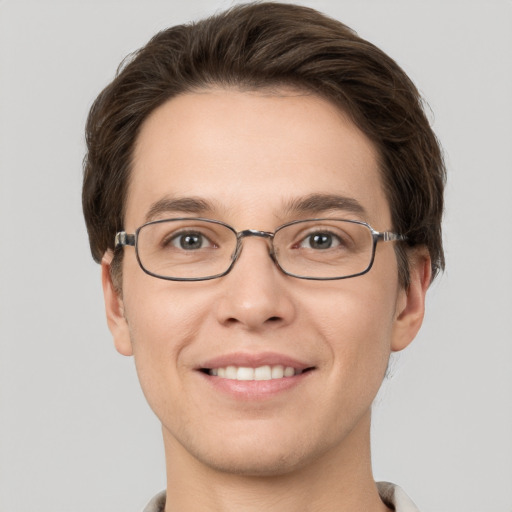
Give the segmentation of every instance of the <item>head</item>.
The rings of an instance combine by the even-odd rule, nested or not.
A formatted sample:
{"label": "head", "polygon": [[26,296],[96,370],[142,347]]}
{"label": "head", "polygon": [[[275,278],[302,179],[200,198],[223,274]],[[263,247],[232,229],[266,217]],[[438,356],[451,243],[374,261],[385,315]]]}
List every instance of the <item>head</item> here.
{"label": "head", "polygon": [[[421,98],[414,84],[394,61],[371,43],[362,39],[348,27],[309,8],[275,3],[241,5],[217,16],[195,23],[173,27],[157,34],[147,45],[126,59],[112,83],[104,89],[91,108],[86,130],[88,152],[84,162],[83,206],[93,258],[99,263],[107,250],[114,251],[114,236],[124,225],[124,215],[134,148],[141,127],[150,114],[169,99],[183,93],[216,87],[235,87],[241,90],[277,90],[290,87],[320,96],[340,108],[373,143],[377,149],[382,180],[391,210],[393,229],[407,236],[407,244],[396,244],[400,282],[405,288],[409,284],[407,249],[422,245],[427,248],[431,259],[433,279],[444,266],[441,231],[445,171],[440,147],[425,115]],[[117,250],[112,269],[116,283],[120,284],[122,252]]]}
{"label": "head", "polygon": [[[102,263],[108,322],[119,352],[135,356],[138,374],[148,401],[163,423],[166,443],[182,461],[191,455],[210,467],[248,474],[283,474],[334,453],[343,458],[357,460],[369,430],[369,409],[385,372],[390,351],[407,347],[421,325],[426,287],[443,264],[440,226],[444,168],[438,143],[425,116],[417,89],[393,60],[340,23],[304,7],[271,3],[243,5],[195,24],[174,27],[160,33],[123,65],[115,79],[98,97],[88,118],[83,201],[93,257]],[[395,231],[407,240],[379,245],[372,270],[360,277],[338,281],[307,281],[284,275],[268,256],[267,241],[255,238],[245,239],[242,253],[231,273],[212,281],[180,282],[159,280],[142,272],[131,249],[113,247],[117,231],[134,232],[152,212],[157,219],[179,216],[206,217],[232,225],[238,231],[253,229],[269,232],[312,211],[313,217],[334,215],[367,222],[380,231]],[[293,376],[248,384],[215,376],[228,367],[282,367],[297,371]],[[331,195],[349,197],[361,210],[320,204]],[[161,210],[171,197],[174,214]]]}

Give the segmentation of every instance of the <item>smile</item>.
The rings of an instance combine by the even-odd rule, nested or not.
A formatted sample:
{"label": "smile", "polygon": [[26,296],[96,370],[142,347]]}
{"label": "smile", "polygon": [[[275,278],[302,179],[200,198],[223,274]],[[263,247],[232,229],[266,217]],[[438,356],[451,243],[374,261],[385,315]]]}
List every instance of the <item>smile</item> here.
{"label": "smile", "polygon": [[265,365],[254,368],[253,367],[235,366],[229,366],[201,370],[209,375],[225,379],[244,381],[261,381],[287,378],[302,374],[304,372],[309,370],[309,368],[302,370],[290,366],[276,365]]}

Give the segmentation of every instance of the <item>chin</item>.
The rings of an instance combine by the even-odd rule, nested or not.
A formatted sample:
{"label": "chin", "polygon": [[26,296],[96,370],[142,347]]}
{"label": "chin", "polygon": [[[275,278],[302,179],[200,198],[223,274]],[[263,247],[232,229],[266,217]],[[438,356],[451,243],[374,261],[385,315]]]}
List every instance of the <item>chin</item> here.
{"label": "chin", "polygon": [[304,458],[297,454],[283,453],[266,453],[262,454],[260,450],[251,450],[249,453],[240,451],[238,453],[224,454],[221,456],[213,456],[213,454],[203,457],[202,462],[210,468],[218,472],[233,474],[249,477],[273,477],[285,475],[295,472],[305,464]]}
{"label": "chin", "polygon": [[321,446],[316,447],[314,443],[305,439],[299,439],[299,436],[288,435],[262,436],[253,433],[238,439],[227,436],[221,440],[212,440],[200,443],[191,443],[189,453],[205,466],[218,472],[256,477],[273,477],[292,473],[305,466],[315,458],[315,454],[323,451]]}

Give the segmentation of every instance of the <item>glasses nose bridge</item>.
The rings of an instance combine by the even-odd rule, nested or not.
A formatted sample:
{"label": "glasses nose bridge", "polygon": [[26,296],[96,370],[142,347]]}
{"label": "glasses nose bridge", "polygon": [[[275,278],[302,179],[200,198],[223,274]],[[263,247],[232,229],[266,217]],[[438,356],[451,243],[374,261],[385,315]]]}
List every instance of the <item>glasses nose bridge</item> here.
{"label": "glasses nose bridge", "polygon": [[237,233],[237,239],[240,240],[247,237],[251,237],[251,236],[270,239],[272,241],[274,237],[274,233],[270,232],[263,231],[250,229],[246,229]]}
{"label": "glasses nose bridge", "polygon": [[269,247],[269,254],[273,261],[275,260],[274,256],[274,252],[273,241],[275,233],[271,232],[264,231],[251,229],[247,229],[236,233],[237,239],[237,245],[234,257],[235,262],[238,258],[242,250],[242,242],[244,238],[252,237],[256,237],[263,238],[269,241],[268,245]]}

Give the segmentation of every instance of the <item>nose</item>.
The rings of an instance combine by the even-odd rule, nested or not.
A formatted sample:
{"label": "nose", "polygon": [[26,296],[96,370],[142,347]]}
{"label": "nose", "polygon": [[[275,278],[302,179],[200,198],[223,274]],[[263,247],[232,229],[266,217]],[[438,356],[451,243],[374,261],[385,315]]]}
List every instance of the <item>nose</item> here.
{"label": "nose", "polygon": [[242,240],[242,244],[238,258],[230,273],[220,278],[222,285],[222,296],[217,304],[217,316],[219,322],[225,325],[236,325],[250,331],[256,331],[279,327],[290,323],[295,315],[295,308],[290,287],[292,278],[282,273],[272,259],[270,252],[270,243],[267,237],[249,235]]}

